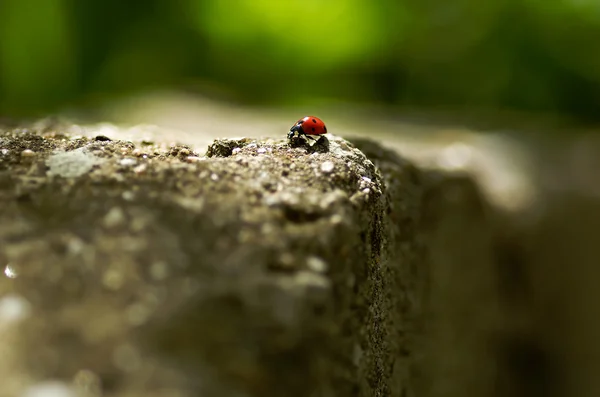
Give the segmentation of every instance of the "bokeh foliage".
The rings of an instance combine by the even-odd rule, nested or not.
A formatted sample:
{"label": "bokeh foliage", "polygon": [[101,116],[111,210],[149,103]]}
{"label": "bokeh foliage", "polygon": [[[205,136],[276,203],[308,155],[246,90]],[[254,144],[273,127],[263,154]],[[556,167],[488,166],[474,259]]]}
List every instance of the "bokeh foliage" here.
{"label": "bokeh foliage", "polygon": [[600,55],[596,41],[600,36],[600,2],[593,0],[453,0],[172,0],[0,0],[0,114],[29,115],[136,90],[165,87],[203,90],[215,86],[246,102],[277,105],[328,100],[343,100],[417,106],[482,106],[569,113],[595,119],[600,113]]}

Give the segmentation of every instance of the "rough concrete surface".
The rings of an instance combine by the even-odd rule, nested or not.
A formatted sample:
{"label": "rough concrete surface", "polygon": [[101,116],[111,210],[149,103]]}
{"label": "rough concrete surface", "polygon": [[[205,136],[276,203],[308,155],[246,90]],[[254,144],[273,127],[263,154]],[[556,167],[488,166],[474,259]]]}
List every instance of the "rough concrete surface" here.
{"label": "rough concrete surface", "polygon": [[[503,163],[491,163],[481,175],[492,188],[486,192],[465,167],[465,158],[480,166],[489,153],[454,142],[437,157],[420,150],[408,153],[415,163],[373,141],[358,138],[348,141],[334,136],[310,146],[301,141],[261,138],[218,139],[205,148],[201,143],[169,144],[171,133],[160,128],[84,127],[46,121],[24,128],[0,128],[0,263],[5,275],[0,280],[0,397],[121,397],[254,396],[531,397],[597,396],[600,388],[596,370],[600,367],[597,231],[600,227],[597,177],[600,142],[597,138],[569,139],[522,155],[532,174],[512,177],[493,170]],[[512,154],[514,145],[494,149]]]}
{"label": "rough concrete surface", "polygon": [[26,129],[5,129],[0,135],[0,260],[6,276],[0,280],[1,396],[35,396],[50,389],[65,396],[413,396],[419,386],[414,348],[418,345],[419,308],[426,290],[425,239],[420,229],[426,184],[424,174],[396,155],[370,142],[360,142],[372,159],[342,138],[331,137],[310,147],[301,141],[248,139],[216,140],[204,154],[184,146],[72,136],[63,125]]}

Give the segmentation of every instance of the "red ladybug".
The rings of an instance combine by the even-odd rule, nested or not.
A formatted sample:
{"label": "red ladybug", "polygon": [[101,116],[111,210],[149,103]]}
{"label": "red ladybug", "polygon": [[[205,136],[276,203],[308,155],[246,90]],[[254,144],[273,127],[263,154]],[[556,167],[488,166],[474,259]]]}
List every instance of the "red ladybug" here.
{"label": "red ladybug", "polygon": [[313,140],[317,139],[311,135],[322,135],[327,133],[327,129],[324,122],[318,118],[313,116],[307,116],[298,120],[291,128],[288,134],[288,138],[292,138],[297,131],[298,136],[305,136]]}

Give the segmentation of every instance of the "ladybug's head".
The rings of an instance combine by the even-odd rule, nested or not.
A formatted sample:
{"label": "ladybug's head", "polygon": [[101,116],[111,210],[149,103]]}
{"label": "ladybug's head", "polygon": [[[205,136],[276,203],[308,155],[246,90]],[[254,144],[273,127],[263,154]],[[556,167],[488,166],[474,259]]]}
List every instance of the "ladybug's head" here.
{"label": "ladybug's head", "polygon": [[291,127],[289,132],[287,136],[291,138],[297,131],[299,135],[302,135],[304,132],[302,128],[302,124],[303,120],[299,120],[298,122]]}

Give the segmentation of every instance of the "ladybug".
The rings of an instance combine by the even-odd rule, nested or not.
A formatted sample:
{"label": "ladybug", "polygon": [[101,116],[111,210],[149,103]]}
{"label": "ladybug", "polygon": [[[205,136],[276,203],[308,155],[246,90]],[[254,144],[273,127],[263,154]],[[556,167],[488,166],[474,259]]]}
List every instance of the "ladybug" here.
{"label": "ladybug", "polygon": [[322,135],[327,133],[327,128],[324,122],[318,118],[313,116],[307,116],[298,120],[290,129],[288,134],[288,138],[292,138],[296,132],[300,136],[305,136],[313,140],[317,140],[312,135]]}

